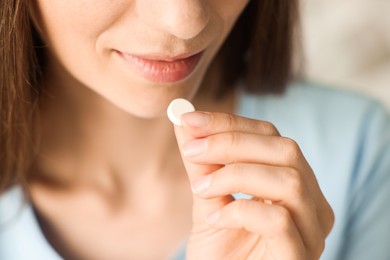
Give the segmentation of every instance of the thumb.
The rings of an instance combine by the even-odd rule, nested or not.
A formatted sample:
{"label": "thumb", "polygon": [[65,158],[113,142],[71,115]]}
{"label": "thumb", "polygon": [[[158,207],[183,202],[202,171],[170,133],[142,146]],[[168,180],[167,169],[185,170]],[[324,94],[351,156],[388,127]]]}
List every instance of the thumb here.
{"label": "thumb", "polygon": [[[183,155],[182,148],[185,143],[191,140],[195,139],[195,137],[185,130],[185,128],[181,126],[174,125],[175,134],[183,161],[185,167],[191,184],[195,181],[199,180],[200,178],[217,170],[225,165],[211,164],[199,164],[193,163],[187,160]],[[193,223],[204,223],[208,215],[209,215],[234,200],[232,196],[224,196],[216,198],[208,199],[204,199],[197,197],[195,194],[193,197]]]}

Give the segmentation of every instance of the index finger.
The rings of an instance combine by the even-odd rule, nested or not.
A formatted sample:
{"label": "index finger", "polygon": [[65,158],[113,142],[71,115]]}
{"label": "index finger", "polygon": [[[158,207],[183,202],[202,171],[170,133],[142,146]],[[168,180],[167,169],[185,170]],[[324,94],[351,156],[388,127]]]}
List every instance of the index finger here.
{"label": "index finger", "polygon": [[215,112],[210,112],[197,111],[193,112],[186,113],[181,116],[182,124],[186,131],[190,133],[193,137],[198,138],[207,136],[219,133],[230,132],[241,132],[261,135],[274,136],[280,136],[280,134],[276,128],[272,123],[265,121],[256,120],[252,119],[225,113]]}

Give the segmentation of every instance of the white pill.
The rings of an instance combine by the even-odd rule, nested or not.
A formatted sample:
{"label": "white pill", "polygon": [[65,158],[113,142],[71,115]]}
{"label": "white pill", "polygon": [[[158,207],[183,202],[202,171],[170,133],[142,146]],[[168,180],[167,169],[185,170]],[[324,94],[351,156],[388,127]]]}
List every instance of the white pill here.
{"label": "white pill", "polygon": [[187,100],[182,98],[179,98],[174,100],[168,105],[167,112],[168,117],[172,123],[178,126],[182,126],[181,119],[181,115],[185,114],[184,113],[196,111],[193,105],[190,101]]}

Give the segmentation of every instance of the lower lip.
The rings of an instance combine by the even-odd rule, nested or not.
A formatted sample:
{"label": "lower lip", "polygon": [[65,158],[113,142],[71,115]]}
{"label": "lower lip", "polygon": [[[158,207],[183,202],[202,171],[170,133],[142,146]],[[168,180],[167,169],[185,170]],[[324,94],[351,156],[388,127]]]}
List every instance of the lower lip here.
{"label": "lower lip", "polygon": [[119,53],[135,72],[140,75],[146,79],[154,82],[163,83],[170,83],[179,81],[184,79],[188,76],[194,71],[196,67],[199,62],[203,52],[198,53],[186,58],[171,61],[155,60],[143,58],[140,57],[122,53]]}

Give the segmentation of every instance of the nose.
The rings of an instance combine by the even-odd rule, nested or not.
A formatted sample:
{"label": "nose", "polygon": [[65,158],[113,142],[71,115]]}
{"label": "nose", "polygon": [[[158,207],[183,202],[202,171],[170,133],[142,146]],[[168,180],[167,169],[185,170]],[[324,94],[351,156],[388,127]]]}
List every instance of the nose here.
{"label": "nose", "polygon": [[198,35],[206,26],[209,20],[209,12],[205,3],[201,0],[139,0],[137,3],[137,11],[140,18],[148,25],[173,35],[182,39],[191,39]]}

